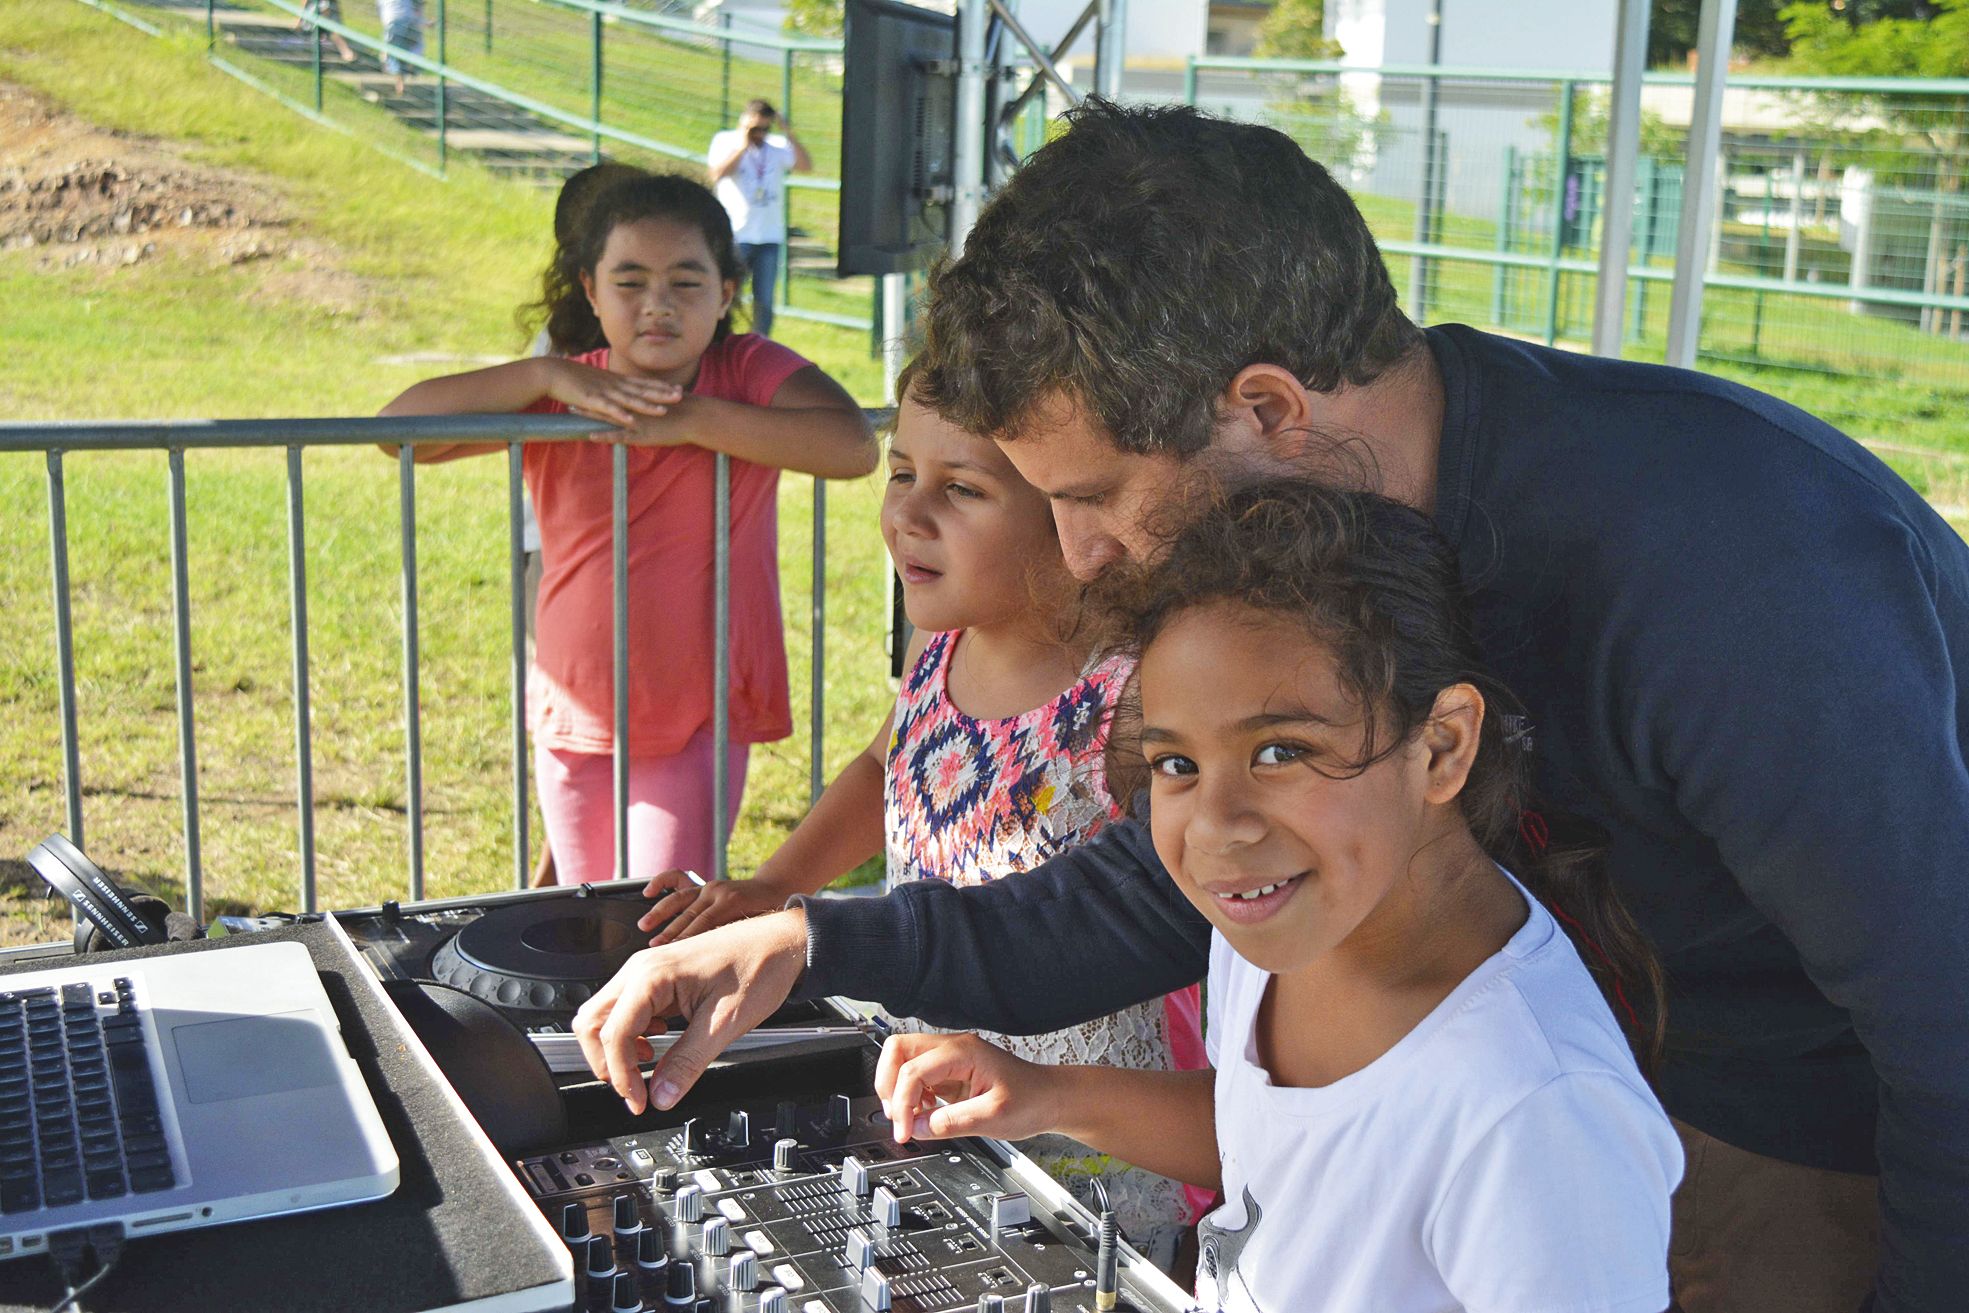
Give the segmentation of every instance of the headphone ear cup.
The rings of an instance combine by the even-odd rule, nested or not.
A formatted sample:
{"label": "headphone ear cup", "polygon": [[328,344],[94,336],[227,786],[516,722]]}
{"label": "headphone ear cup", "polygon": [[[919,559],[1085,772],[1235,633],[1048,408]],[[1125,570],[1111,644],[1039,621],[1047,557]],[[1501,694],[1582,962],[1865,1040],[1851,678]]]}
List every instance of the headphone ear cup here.
{"label": "headphone ear cup", "polygon": [[[137,893],[125,895],[129,902],[146,924],[161,937],[167,939],[203,938],[203,930],[183,914],[174,912],[166,901],[153,895]],[[103,942],[103,936],[93,922],[79,918],[75,940],[75,953],[87,953],[114,947]],[[185,923],[183,927],[176,925],[180,921]]]}

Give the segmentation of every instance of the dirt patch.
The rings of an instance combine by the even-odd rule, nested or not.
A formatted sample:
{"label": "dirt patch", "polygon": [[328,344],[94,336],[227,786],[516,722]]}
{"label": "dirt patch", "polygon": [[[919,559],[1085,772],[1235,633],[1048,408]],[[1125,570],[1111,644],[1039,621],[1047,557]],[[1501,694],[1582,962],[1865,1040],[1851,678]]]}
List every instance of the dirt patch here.
{"label": "dirt patch", "polygon": [[166,142],[104,130],[64,111],[24,88],[0,81],[0,258],[26,258],[48,271],[90,266],[116,271],[174,253],[213,268],[267,262],[268,293],[307,300],[334,312],[357,313],[366,299],[360,280],[337,268],[327,245],[293,233],[293,219],[274,190],[242,174],[191,162]]}

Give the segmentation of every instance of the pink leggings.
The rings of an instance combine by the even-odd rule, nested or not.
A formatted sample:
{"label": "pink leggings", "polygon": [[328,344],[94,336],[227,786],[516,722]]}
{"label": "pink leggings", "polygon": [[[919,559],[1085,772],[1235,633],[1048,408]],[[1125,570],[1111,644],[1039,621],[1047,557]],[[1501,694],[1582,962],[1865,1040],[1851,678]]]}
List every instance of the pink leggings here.
{"label": "pink leggings", "polygon": [[[643,880],[671,867],[694,870],[709,878],[714,866],[712,826],[713,736],[708,726],[698,731],[677,754],[654,758],[632,758],[629,764],[629,875]],[[617,879],[612,756],[538,747],[535,760],[541,806],[559,883],[566,884]],[[729,754],[727,835],[738,814],[748,763],[748,746],[732,743]]]}

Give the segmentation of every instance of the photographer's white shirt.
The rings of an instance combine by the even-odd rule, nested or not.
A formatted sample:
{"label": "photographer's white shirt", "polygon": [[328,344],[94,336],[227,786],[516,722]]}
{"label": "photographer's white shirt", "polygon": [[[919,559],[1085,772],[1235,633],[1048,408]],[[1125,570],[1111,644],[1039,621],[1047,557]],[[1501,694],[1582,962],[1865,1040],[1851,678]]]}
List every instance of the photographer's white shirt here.
{"label": "photographer's white shirt", "polygon": [[1682,1176],[1683,1155],[1674,1129],[1645,1083],[1606,1004],[1572,945],[1546,910],[1528,897],[1528,922],[1407,1035],[1368,1067],[1320,1089],[1278,1088],[1255,1059],[1254,1021],[1271,976],[1239,958],[1220,934],[1213,934],[1207,1000],[1225,1202],[1201,1223],[1197,1291],[1202,1306],[1249,1313],[1660,1313],[1670,1303],[1667,1270],[1671,1193]]}
{"label": "photographer's white shirt", "polygon": [[[735,167],[717,182],[713,190],[731,218],[735,242],[751,244],[783,244],[786,239],[785,194],[787,176],[796,163],[796,152],[783,134],[768,134],[763,145],[755,147],[747,144]],[[736,128],[716,133],[707,152],[709,160],[721,159],[745,142],[745,134]]]}

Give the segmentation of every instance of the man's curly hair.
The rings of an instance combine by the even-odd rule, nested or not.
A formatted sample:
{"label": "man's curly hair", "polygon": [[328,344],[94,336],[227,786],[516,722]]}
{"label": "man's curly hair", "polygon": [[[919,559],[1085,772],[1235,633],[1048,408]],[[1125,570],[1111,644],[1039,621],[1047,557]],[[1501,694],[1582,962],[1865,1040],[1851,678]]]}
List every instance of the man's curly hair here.
{"label": "man's curly hair", "polygon": [[1193,455],[1208,445],[1220,395],[1240,369],[1259,362],[1282,365],[1316,393],[1371,382],[1420,342],[1419,332],[1403,313],[1379,251],[1347,191],[1284,134],[1270,128],[1221,120],[1183,107],[1124,107],[1092,97],[1069,114],[1070,129],[1033,155],[981,215],[960,257],[931,271],[919,397],[957,424],[1005,440],[1030,428],[1037,406],[1067,399],[1126,452]]}

